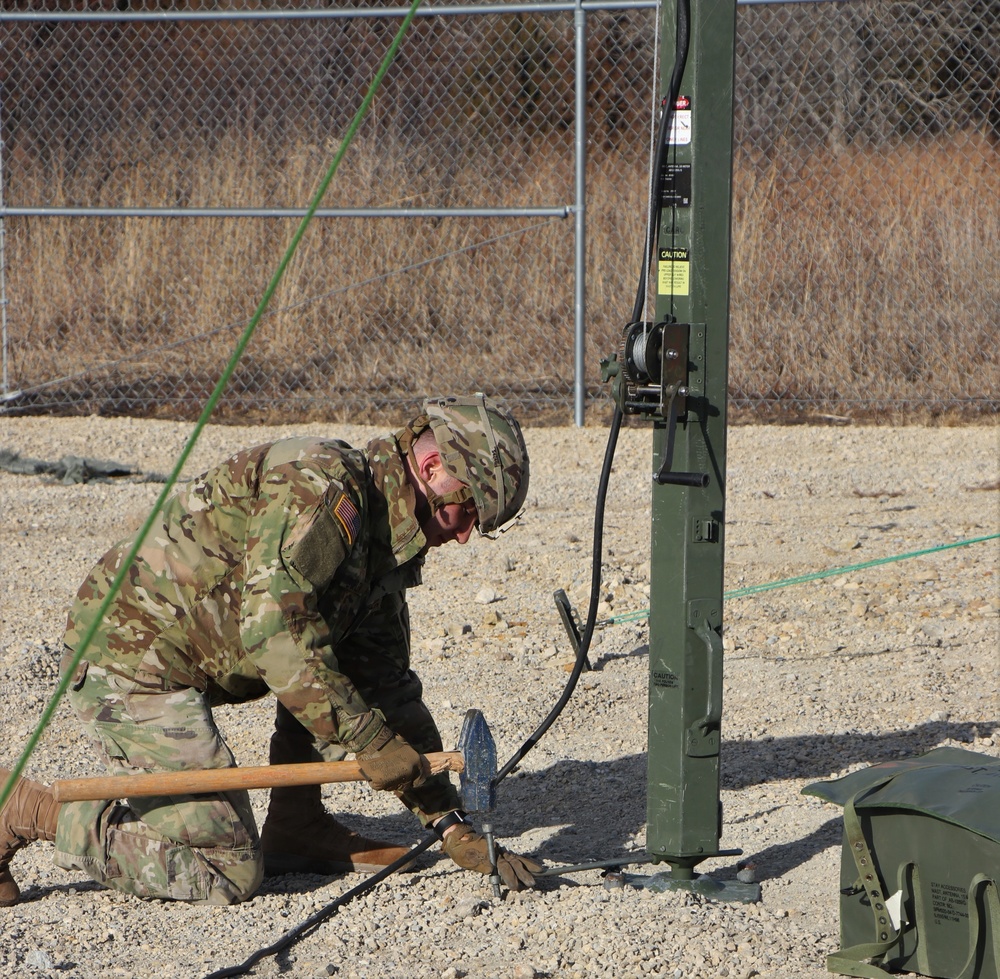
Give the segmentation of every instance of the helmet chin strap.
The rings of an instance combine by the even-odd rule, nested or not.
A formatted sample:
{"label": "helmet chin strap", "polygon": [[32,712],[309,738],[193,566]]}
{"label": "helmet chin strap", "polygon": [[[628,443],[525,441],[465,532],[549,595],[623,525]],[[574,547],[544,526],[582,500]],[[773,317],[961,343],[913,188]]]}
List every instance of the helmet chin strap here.
{"label": "helmet chin strap", "polygon": [[421,480],[425,496],[433,514],[445,506],[451,504],[463,504],[472,499],[473,495],[470,487],[464,486],[457,490],[444,494],[438,494],[425,482]]}

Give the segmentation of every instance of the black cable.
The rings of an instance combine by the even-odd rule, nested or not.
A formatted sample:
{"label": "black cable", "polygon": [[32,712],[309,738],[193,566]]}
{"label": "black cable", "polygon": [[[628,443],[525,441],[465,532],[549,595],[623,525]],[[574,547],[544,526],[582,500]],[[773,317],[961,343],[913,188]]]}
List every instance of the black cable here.
{"label": "black cable", "polygon": [[204,979],[225,979],[246,974],[252,967],[265,957],[276,955],[290,946],[328,918],[343,905],[363,894],[400,869],[437,841],[437,836],[430,832],[423,840],[416,844],[403,856],[349,890],[282,936],[279,940],[267,947],[259,949],[241,964],[224,968],[208,974]]}

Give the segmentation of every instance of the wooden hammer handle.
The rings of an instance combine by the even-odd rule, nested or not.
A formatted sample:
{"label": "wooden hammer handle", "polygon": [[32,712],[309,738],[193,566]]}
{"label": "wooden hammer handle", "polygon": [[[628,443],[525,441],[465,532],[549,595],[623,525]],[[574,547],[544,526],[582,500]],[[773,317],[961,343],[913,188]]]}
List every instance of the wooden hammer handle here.
{"label": "wooden hammer handle", "polygon": [[[162,772],[131,775],[59,780],[52,783],[51,788],[58,802],[195,794],[225,791],[306,785],[366,780],[357,761],[341,761],[275,765],[240,768]],[[432,774],[448,771],[462,772],[464,765],[462,752],[438,752],[425,755]]]}

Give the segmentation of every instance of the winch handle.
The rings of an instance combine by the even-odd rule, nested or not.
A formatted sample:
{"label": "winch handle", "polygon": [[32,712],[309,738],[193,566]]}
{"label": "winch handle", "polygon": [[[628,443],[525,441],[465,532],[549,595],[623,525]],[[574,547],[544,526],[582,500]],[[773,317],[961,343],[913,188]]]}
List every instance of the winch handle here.
{"label": "winch handle", "polygon": [[709,479],[708,473],[686,472],[671,472],[678,411],[678,395],[686,396],[688,392],[686,387],[676,384],[670,386],[667,439],[660,468],[654,475],[654,481],[661,485],[665,484],[690,486],[698,488],[708,487]]}

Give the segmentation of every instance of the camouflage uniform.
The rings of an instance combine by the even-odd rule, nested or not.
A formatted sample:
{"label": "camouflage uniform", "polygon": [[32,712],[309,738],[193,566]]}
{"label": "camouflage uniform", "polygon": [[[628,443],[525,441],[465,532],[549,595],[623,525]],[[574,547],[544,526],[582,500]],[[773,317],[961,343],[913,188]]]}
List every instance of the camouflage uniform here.
{"label": "camouflage uniform", "polygon": [[[419,584],[425,544],[403,460],[411,433],[407,429],[357,450],[340,441],[295,437],[243,451],[183,487],[168,500],[72,679],[69,699],[115,772],[229,767],[236,763],[212,719],[211,705],[250,701],[273,691],[280,702],[277,725],[289,744],[306,739],[328,760],[364,749],[388,725],[422,753],[441,750],[441,740],[410,666],[406,587]],[[231,903],[249,898],[260,883],[262,868],[259,841],[246,791],[221,794],[65,804],[58,818],[56,864],[83,871],[104,884],[136,894],[212,903]],[[107,553],[82,586],[71,611],[65,641],[71,652],[79,645],[133,542],[126,540]],[[445,774],[398,795],[424,824],[459,806],[458,795]]]}

